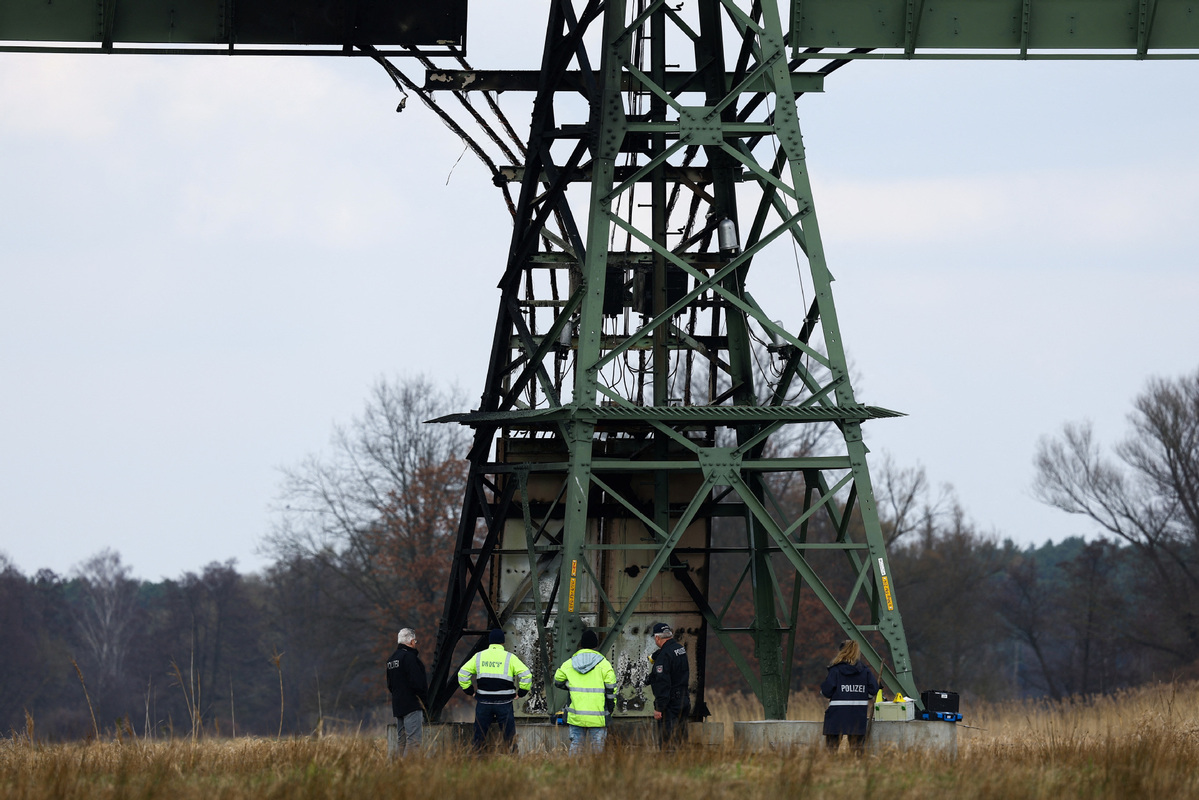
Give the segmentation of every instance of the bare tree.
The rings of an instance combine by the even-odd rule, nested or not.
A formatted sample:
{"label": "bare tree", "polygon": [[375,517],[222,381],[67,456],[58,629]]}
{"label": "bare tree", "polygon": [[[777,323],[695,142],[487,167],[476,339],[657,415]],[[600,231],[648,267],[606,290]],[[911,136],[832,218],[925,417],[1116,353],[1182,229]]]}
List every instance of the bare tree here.
{"label": "bare tree", "polygon": [[917,531],[930,531],[960,511],[953,488],[944,483],[937,494],[933,496],[924,467],[899,467],[888,453],[883,458],[874,480],[875,494],[886,545],[890,547],[908,534]]}
{"label": "bare tree", "polygon": [[108,686],[120,678],[133,634],[138,583],[130,578],[130,568],[122,563],[120,554],[106,548],[77,566],[74,571],[80,592],[80,601],[76,608],[76,625],[87,655],[85,660],[95,672],[90,676],[101,686]]}
{"label": "bare tree", "polygon": [[[424,423],[465,406],[458,392],[441,390],[424,377],[387,382],[381,379],[373,386],[364,411],[347,426],[335,427],[329,454],[310,456],[296,468],[285,469],[278,522],[267,540],[267,550],[281,561],[310,560],[339,576],[354,592],[333,594],[347,602],[339,613],[390,628],[415,611],[413,603],[430,603],[445,590],[446,581],[438,580],[448,569],[465,474],[462,460],[468,441],[460,426]],[[364,606],[353,597],[368,601]]]}
{"label": "bare tree", "polygon": [[1152,378],[1134,403],[1129,437],[1113,449],[1115,458],[1104,456],[1089,423],[1066,424],[1059,439],[1042,438],[1035,460],[1037,479],[1033,492],[1044,502],[1069,513],[1083,515],[1110,533],[1131,544],[1153,575],[1153,591],[1171,599],[1167,609],[1180,636],[1172,641],[1153,636],[1143,643],[1172,653],[1186,662],[1199,657],[1199,605],[1191,599],[1199,588],[1199,371],[1177,379]]}

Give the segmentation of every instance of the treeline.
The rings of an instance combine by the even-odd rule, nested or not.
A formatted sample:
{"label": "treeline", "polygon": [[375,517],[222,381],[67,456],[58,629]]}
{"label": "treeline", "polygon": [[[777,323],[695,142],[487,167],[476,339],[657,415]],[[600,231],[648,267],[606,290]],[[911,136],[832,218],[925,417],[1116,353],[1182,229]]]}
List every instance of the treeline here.
{"label": "treeline", "polygon": [[1103,539],[1088,542],[1076,537],[1024,549],[980,537],[956,524],[896,548],[891,558],[908,632],[914,671],[922,688],[943,688],[994,699],[1046,696],[1056,698],[1104,692],[1178,675],[1187,663],[1154,647],[1146,638],[1165,633],[1171,622],[1156,612],[1155,588],[1143,579],[1131,547]]}
{"label": "treeline", "polygon": [[[304,734],[335,727],[354,730],[389,718],[381,671],[399,626],[416,627],[427,652],[434,641],[447,579],[463,482],[464,434],[454,426],[423,425],[463,402],[423,380],[377,384],[361,417],[336,430],[326,454],[312,457],[286,473],[274,528],[265,542],[273,563],[260,573],[241,574],[230,561],[157,583],[136,580],[116,552],[101,551],[64,576],[45,570],[27,576],[0,555],[0,728],[54,738],[81,738],[101,732],[148,736],[208,734]],[[1199,373],[1182,379],[1152,381],[1135,405],[1130,437],[1106,455],[1083,424],[1041,442],[1036,490],[1045,502],[1086,518],[1105,536],[1022,548],[981,532],[947,491],[932,492],[922,470],[876,464],[875,491],[918,685],[989,698],[1068,695],[1109,691],[1155,679],[1199,676],[1199,422]],[[809,691],[818,684],[841,635],[810,592],[801,594],[791,688]],[[707,690],[745,691],[744,680],[712,636],[708,644]],[[854,576],[818,550],[809,556],[835,593],[847,595]],[[712,591],[729,592],[744,565],[712,563]],[[731,604],[726,624],[749,625],[753,612],[745,586]],[[783,506],[803,493],[799,485],[772,487]],[[736,534],[717,525],[713,543]],[[833,533],[813,529],[813,541]]]}
{"label": "treeline", "polygon": [[[244,734],[310,733],[320,729],[355,729],[387,718],[380,665],[393,647],[392,627],[375,622],[377,611],[359,595],[360,609],[350,616],[343,578],[314,560],[275,565],[261,574],[241,574],[228,562],[158,583],[134,581],[115,553],[104,552],[84,563],[70,578],[44,570],[27,577],[7,563],[0,572],[0,718],[5,730],[25,730],[27,712],[39,736],[75,739],[120,727],[136,735]],[[891,558],[916,673],[922,687],[951,689],[984,697],[1051,696],[1103,692],[1185,672],[1185,666],[1155,646],[1156,628],[1170,624],[1156,612],[1130,546],[1075,538],[1024,549],[990,540],[955,520],[893,548]],[[830,648],[840,637],[821,608],[804,607],[810,623],[798,643],[793,688],[813,688],[822,679]],[[744,691],[743,682],[713,641],[709,646],[708,689]],[[432,642],[436,617],[428,617],[423,639]]]}
{"label": "treeline", "polygon": [[68,578],[43,569],[31,577],[0,560],[0,719],[5,731],[32,729],[38,737],[77,738],[116,731],[143,736],[309,732],[322,725],[357,725],[369,719],[379,701],[378,658],[385,646],[372,631],[354,629],[348,620],[331,620],[321,607],[330,587],[340,582],[322,575],[318,564],[277,564],[261,574],[240,574],[231,563],[213,564],[175,580],[148,582],[134,580],[118,555],[107,550],[86,561]]}

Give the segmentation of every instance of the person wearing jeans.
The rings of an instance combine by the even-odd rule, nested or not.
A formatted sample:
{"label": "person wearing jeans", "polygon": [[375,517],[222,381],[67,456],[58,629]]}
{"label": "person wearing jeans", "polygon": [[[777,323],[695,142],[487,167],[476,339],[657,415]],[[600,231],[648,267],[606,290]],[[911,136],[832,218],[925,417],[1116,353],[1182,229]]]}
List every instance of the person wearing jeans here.
{"label": "person wearing jeans", "polygon": [[616,676],[612,666],[604,656],[596,650],[599,644],[598,636],[594,631],[588,630],[582,634],[578,651],[558,668],[554,677],[554,686],[569,692],[569,701],[565,711],[570,734],[570,754],[576,754],[584,750],[602,751],[605,745],[607,716],[615,709]]}
{"label": "person wearing jeans", "polygon": [[426,670],[418,655],[416,633],[410,628],[402,628],[397,636],[398,647],[387,663],[386,676],[388,690],[391,694],[393,713],[397,722],[397,753],[406,756],[420,752],[422,744],[423,720],[423,697],[428,690]]}
{"label": "person wearing jeans", "polygon": [[505,635],[503,630],[498,628],[490,631],[488,648],[475,654],[463,665],[458,674],[459,685],[467,695],[477,697],[473,744],[476,752],[481,750],[489,729],[494,723],[501,728],[506,746],[512,750],[515,742],[515,721],[513,703],[518,697],[524,697],[531,689],[531,671],[517,656],[504,649]]}

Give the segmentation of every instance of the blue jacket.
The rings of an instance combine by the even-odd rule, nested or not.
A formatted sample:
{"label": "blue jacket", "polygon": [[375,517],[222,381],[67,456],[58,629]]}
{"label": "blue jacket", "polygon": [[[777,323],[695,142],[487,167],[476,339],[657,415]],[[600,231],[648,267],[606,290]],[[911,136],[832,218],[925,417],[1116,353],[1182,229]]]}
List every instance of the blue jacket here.
{"label": "blue jacket", "polygon": [[867,716],[869,700],[877,693],[879,686],[877,679],[867,665],[861,662],[857,664],[840,663],[829,667],[828,675],[821,687],[821,693],[831,701],[825,713],[823,733],[827,735],[865,735],[867,731]]}
{"label": "blue jacket", "polygon": [[670,711],[677,717],[688,713],[690,709],[689,686],[690,681],[689,664],[685,647],[679,642],[672,638],[650,657],[651,670],[645,684],[650,686],[654,695],[654,710],[665,712]]}

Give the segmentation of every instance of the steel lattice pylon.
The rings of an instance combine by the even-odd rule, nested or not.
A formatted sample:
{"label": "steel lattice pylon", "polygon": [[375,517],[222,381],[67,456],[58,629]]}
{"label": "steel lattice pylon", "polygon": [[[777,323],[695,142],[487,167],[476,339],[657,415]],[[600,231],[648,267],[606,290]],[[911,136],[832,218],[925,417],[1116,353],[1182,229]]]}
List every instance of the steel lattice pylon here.
{"label": "steel lattice pylon", "polygon": [[[796,107],[796,95],[821,86],[823,74],[796,72],[801,61],[789,62],[779,3],[699,0],[687,16],[663,2],[552,3],[525,165],[510,172],[522,181],[486,383],[478,410],[445,419],[474,426],[475,435],[449,590],[434,657],[431,710],[437,712],[452,694],[457,665],[484,630],[471,621],[472,608],[485,612],[488,627],[523,620],[526,652],[548,672],[571,653],[584,627],[595,626],[614,664],[635,663],[647,596],[682,614],[663,585],[675,576],[698,623],[696,641],[702,648],[704,630],[726,647],[761,700],[768,719],[785,716],[798,590],[812,591],[893,691],[917,696],[902,623],[895,600],[861,434],[862,421],[895,413],[859,404],[853,394],[814,208]],[[757,674],[725,624],[720,599],[708,596],[705,582],[713,517],[740,519],[755,620],[749,629],[757,656]],[[785,326],[747,290],[754,271],[779,249],[802,252],[800,278],[815,297],[804,309],[799,283],[790,297],[771,297],[798,324]],[[836,448],[819,456],[772,452],[767,443],[798,425],[835,429]],[[843,551],[857,577],[848,596],[835,596],[807,557],[814,549]],[[805,483],[803,510],[788,515],[771,492],[775,476],[799,472]],[[796,576],[791,613],[777,606],[783,592],[770,558],[780,552]],[[808,542],[809,521],[827,514],[837,535],[831,541]],[[868,632],[879,632],[891,650],[889,660],[872,645]],[[860,515],[862,534],[851,534],[850,514]],[[577,123],[563,121],[571,112],[587,115]]]}

